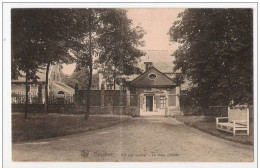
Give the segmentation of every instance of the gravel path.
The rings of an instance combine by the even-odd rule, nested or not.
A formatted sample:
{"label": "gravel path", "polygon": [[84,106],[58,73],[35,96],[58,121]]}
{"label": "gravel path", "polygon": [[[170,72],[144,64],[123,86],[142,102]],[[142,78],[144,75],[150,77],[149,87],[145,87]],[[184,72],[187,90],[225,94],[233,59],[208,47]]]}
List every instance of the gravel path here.
{"label": "gravel path", "polygon": [[173,118],[167,117],[139,117],[118,125],[90,132],[45,140],[41,140],[32,142],[16,143],[13,144],[13,160],[16,161],[100,161],[141,161],[150,162],[154,161],[159,162],[163,161],[178,162],[244,162],[253,161],[253,147],[246,145],[233,142],[215,137],[185,125]]}

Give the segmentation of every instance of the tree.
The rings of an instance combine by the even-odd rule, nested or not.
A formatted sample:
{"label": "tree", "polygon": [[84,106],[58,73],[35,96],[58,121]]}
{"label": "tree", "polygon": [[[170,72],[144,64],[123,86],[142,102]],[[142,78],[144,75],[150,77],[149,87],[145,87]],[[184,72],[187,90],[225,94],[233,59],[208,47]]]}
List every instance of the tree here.
{"label": "tree", "polygon": [[[86,72],[88,72],[88,69],[84,68],[80,68],[82,69],[77,69],[69,76],[65,76],[65,84],[66,84],[71,87],[73,88],[77,84],[78,84],[78,88],[81,89],[87,89],[87,85],[86,84],[88,83],[88,79],[86,75]],[[93,79],[92,86],[92,87],[99,84],[98,83],[99,78],[98,74],[93,74],[92,81]]]}
{"label": "tree", "polygon": [[180,47],[172,54],[175,58],[174,64],[175,66],[174,70],[181,70],[182,74],[178,76],[178,81],[183,83],[183,79],[186,78],[191,81],[192,86],[190,90],[198,105],[206,107],[218,100],[222,100],[224,104],[228,104],[232,99],[235,104],[242,104],[246,103],[251,104],[253,100],[253,30],[252,9],[186,9],[184,12],[180,13],[178,17],[182,19],[173,23],[173,25],[170,29],[169,33],[171,41],[181,43]]}
{"label": "tree", "polygon": [[27,118],[28,108],[28,104],[29,100],[28,95],[28,85],[29,81],[36,81],[38,77],[37,78],[36,73],[40,66],[40,56],[38,53],[40,49],[39,46],[34,39],[35,34],[33,33],[36,33],[32,31],[33,27],[31,25],[30,20],[25,19],[31,15],[31,14],[28,10],[16,9],[12,9],[11,14],[11,43],[12,47],[11,52],[12,60],[11,58],[12,64],[12,79],[16,79],[17,77],[23,75],[19,72],[22,71],[25,73],[25,88],[26,92],[25,113],[25,118]]}
{"label": "tree", "polygon": [[[46,67],[46,72],[45,95],[45,111],[48,112],[48,79],[50,66],[53,64],[66,63],[71,63],[74,59],[69,51],[70,43],[70,39],[74,32],[73,30],[75,27],[73,20],[74,16],[71,9],[20,9],[15,12],[20,13],[22,17],[24,10],[29,14],[23,16],[23,19],[27,21],[31,29],[30,29],[32,36],[31,38],[37,46],[38,52],[34,54],[39,54],[38,60],[41,64],[41,66]],[[15,75],[16,70],[14,65],[13,68],[13,74]]]}
{"label": "tree", "polygon": [[31,17],[26,19],[33,21],[34,31],[38,33],[35,39],[39,45],[40,43],[42,48],[41,53],[42,57],[41,61],[46,68],[46,74],[45,95],[45,112],[48,112],[48,97],[49,69],[52,64],[63,63],[71,63],[74,59],[69,52],[69,41],[73,33],[73,17],[71,9],[30,9]]}
{"label": "tree", "polygon": [[81,68],[85,68],[86,70],[85,74],[88,78],[88,84],[86,84],[87,88],[87,108],[86,113],[84,117],[87,120],[89,116],[90,108],[90,91],[92,83],[93,61],[93,56],[96,52],[98,49],[97,45],[95,45],[95,40],[96,32],[98,21],[98,13],[96,9],[74,9],[73,12],[75,17],[74,18],[76,24],[76,28],[74,31],[76,32],[76,36],[74,36],[71,40],[71,51],[77,58],[76,62],[77,64],[77,69]]}
{"label": "tree", "polygon": [[[114,46],[118,45],[118,40],[114,42],[114,40],[118,34],[118,30],[124,25],[120,24],[115,24],[120,17],[125,17],[126,16],[122,9],[76,9],[75,12],[77,27],[74,31],[78,32],[78,37],[73,39],[73,43],[74,47],[72,47],[73,51],[72,51],[77,58],[77,67],[85,67],[89,71],[85,73],[88,77],[87,92],[87,106],[86,113],[84,118],[88,120],[90,109],[90,91],[92,84],[93,62],[94,58],[97,63],[102,63],[106,62],[105,59],[110,59],[113,63],[114,67],[118,67],[115,65],[120,65],[120,62],[125,61],[122,65],[124,66],[126,72],[133,70],[135,68],[127,68],[132,66],[141,53],[136,47],[140,42],[139,34],[131,30],[129,26],[128,29],[123,29],[127,32],[124,33],[130,35],[124,37],[131,37],[127,39],[121,39],[126,43],[120,48],[124,51],[124,55],[114,54],[112,56],[106,53],[109,53],[108,45]],[[133,58],[127,60],[121,59],[123,56],[127,57],[128,56]],[[107,29],[111,30],[110,33],[109,37],[105,32],[109,31]],[[127,50],[132,52],[126,52],[126,48],[131,48]],[[117,32],[115,34],[112,32]],[[119,36],[123,38],[124,36]],[[127,20],[128,22],[131,20]]]}
{"label": "tree", "polygon": [[134,28],[131,28],[132,20],[128,19],[125,10],[110,10],[102,13],[101,18],[103,22],[103,30],[100,34],[100,39],[99,37],[98,42],[102,48],[102,51],[99,56],[99,64],[102,65],[101,72],[107,80],[112,79],[114,84],[114,90],[116,84],[122,83],[122,77],[120,77],[122,74],[127,75],[135,74],[141,72],[137,66],[137,62],[140,57],[144,55],[144,53],[136,47],[144,46],[144,41],[141,40],[145,32],[142,28],[138,26]]}

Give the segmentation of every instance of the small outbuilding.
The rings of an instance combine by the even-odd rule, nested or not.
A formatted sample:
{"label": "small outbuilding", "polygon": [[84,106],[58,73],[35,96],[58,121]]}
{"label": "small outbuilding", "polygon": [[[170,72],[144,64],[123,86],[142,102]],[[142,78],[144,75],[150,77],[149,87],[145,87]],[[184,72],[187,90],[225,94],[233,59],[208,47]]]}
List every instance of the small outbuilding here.
{"label": "small outbuilding", "polygon": [[180,87],[175,84],[171,77],[175,75],[172,73],[164,73],[159,70],[155,67],[154,67],[152,62],[145,62],[145,72],[144,72],[129,83],[130,95],[136,95],[140,99],[137,110],[136,110],[134,115],[141,116],[155,115],[166,116],[171,116],[180,115],[180,106],[179,101]]}

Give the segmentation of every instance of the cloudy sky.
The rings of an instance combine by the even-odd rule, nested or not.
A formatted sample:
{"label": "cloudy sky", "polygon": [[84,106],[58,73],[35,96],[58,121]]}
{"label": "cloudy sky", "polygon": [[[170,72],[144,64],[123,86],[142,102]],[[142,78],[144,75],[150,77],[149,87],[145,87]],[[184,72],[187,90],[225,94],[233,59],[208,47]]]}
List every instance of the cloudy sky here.
{"label": "cloudy sky", "polygon": [[[137,8],[135,9],[127,9],[128,13],[128,17],[133,21],[133,26],[141,26],[146,32],[146,33],[143,39],[145,42],[145,46],[140,48],[142,50],[168,50],[170,54],[173,51],[177,49],[178,45],[179,44],[174,44],[169,41],[169,37],[168,34],[167,34],[174,21],[179,20],[177,19],[178,13],[179,13],[183,11],[185,9],[163,8],[154,8],[156,9],[151,8],[141,9]],[[76,64],[73,64],[69,65],[64,65],[63,72],[66,74],[70,74],[74,71],[75,65]],[[168,61],[172,61],[173,58],[172,58],[169,53],[169,56],[165,56],[165,58],[157,57],[159,58],[153,58],[153,60],[155,59]]]}

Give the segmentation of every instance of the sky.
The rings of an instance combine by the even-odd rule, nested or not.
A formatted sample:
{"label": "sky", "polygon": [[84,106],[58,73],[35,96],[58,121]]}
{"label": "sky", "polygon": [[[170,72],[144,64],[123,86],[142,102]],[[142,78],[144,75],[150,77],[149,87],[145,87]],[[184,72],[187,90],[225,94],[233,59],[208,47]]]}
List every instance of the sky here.
{"label": "sky", "polygon": [[[170,54],[171,53],[178,48],[178,44],[170,42],[168,32],[174,21],[179,20],[177,17],[179,12],[180,13],[185,9],[169,8],[137,8],[133,9],[126,9],[127,11],[128,18],[132,20],[133,26],[133,27],[138,26],[140,26],[145,30],[146,34],[145,34],[143,39],[145,42],[145,46],[143,47],[139,47],[139,49],[144,50],[168,50]],[[72,74],[75,68],[75,64],[65,65],[64,63],[63,68],[63,73],[68,75]],[[159,61],[163,59],[165,61],[172,61],[173,57],[169,55],[170,56],[165,56],[165,58],[158,57],[158,62]],[[156,60],[157,58],[153,58],[153,60]]]}
{"label": "sky", "polygon": [[143,39],[144,39],[146,46],[139,49],[148,50],[175,50],[177,47],[177,45],[174,45],[170,42],[168,32],[170,28],[173,24],[173,22],[177,20],[178,13],[182,12],[183,10],[184,9],[157,8],[155,9],[151,8],[147,8],[145,9],[127,9],[128,13],[128,18],[133,20],[133,26],[141,26],[146,32],[146,33]]}

